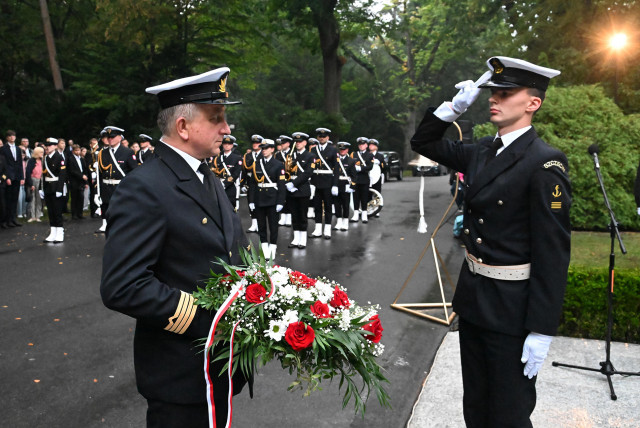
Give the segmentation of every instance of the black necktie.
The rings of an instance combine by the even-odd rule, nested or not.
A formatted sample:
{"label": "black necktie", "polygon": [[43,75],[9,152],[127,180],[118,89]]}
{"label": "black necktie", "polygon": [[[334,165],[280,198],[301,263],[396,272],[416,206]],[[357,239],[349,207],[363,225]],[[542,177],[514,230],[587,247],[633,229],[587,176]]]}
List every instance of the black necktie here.
{"label": "black necktie", "polygon": [[488,162],[496,156],[498,150],[503,147],[503,143],[501,139],[502,138],[496,138],[491,145],[487,154],[486,162]]}
{"label": "black necktie", "polygon": [[202,162],[198,168],[198,171],[204,175],[203,185],[205,186],[206,194],[212,198],[214,208],[215,212],[214,214],[221,218],[221,214],[219,204],[215,187],[214,176],[206,162]]}

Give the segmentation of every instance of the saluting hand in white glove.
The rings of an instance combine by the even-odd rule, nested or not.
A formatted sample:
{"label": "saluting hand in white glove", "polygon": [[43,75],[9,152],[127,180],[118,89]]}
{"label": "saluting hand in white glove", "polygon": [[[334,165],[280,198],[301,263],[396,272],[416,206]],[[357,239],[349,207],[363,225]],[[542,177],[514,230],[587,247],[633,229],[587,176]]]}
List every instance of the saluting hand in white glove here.
{"label": "saluting hand in white glove", "polygon": [[493,73],[491,71],[487,71],[476,81],[468,80],[460,82],[454,86],[460,91],[454,96],[451,102],[446,102],[440,105],[434,112],[435,115],[442,120],[448,122],[453,122],[462,114],[475,102],[481,92],[480,85],[487,82]]}
{"label": "saluting hand in white glove", "polygon": [[550,345],[553,337],[533,332],[531,332],[525,340],[521,360],[522,363],[526,363],[524,369],[524,375],[530,379],[537,375],[538,372],[547,356]]}

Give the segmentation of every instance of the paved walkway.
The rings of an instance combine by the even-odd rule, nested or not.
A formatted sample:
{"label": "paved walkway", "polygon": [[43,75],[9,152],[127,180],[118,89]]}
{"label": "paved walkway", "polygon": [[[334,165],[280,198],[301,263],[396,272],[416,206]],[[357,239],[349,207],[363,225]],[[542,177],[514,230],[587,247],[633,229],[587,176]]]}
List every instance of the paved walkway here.
{"label": "paved walkway", "polygon": [[[536,428],[600,428],[604,427],[627,428],[640,428],[640,376],[613,375],[612,380],[617,400],[611,400],[606,376],[598,372],[551,366],[553,361],[579,366],[600,369],[599,362],[605,359],[605,341],[556,337],[552,343],[548,357],[540,371],[537,383],[538,401],[531,420]],[[453,428],[464,427],[462,412],[462,384],[460,370],[458,332],[449,332],[445,337],[413,411],[407,428]],[[640,372],[640,345],[613,342],[611,348],[611,362],[616,370],[628,372]]]}

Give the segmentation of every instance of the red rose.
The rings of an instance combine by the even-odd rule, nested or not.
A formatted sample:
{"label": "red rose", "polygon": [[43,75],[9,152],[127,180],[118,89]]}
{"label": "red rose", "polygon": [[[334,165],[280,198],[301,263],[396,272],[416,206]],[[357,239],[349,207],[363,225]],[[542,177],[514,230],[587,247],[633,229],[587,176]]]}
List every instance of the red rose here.
{"label": "red rose", "polygon": [[316,301],[313,305],[310,306],[311,312],[318,318],[333,318],[330,314],[330,309],[328,305],[320,301]]}
{"label": "red rose", "polygon": [[247,287],[245,295],[246,300],[251,303],[261,303],[265,301],[266,291],[262,285],[257,283],[253,283]]}
{"label": "red rose", "polygon": [[236,271],[236,272],[240,278],[244,277],[246,273],[245,271],[239,270],[240,271]]}
{"label": "red rose", "polygon": [[317,283],[315,279],[310,278],[304,274],[296,271],[290,274],[290,278],[292,282],[299,286],[304,286],[305,288],[309,288],[313,287]]}
{"label": "red rose", "polygon": [[383,329],[377,314],[370,319],[371,322],[367,324],[362,327],[364,329],[374,334],[372,335],[365,335],[366,339],[378,344],[381,339]]}
{"label": "red rose", "polygon": [[340,307],[349,308],[350,306],[348,295],[337,286],[336,286],[334,290],[333,297],[330,302],[331,306],[338,308]]}
{"label": "red rose", "polygon": [[285,339],[293,349],[293,350],[298,351],[302,350],[311,346],[315,338],[315,333],[312,327],[307,325],[303,322],[298,322],[290,323],[285,334]]}

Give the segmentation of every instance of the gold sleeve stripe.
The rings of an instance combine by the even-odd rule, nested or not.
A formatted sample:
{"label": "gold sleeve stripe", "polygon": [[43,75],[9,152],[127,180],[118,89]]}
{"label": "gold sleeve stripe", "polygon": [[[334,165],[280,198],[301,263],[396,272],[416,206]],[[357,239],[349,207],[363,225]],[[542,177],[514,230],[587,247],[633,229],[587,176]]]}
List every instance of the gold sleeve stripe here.
{"label": "gold sleeve stripe", "polygon": [[179,334],[183,334],[191,324],[195,315],[197,308],[195,305],[195,301],[192,295],[181,290],[181,296],[177,306],[176,311],[173,316],[168,319],[169,323],[164,329],[168,331]]}

